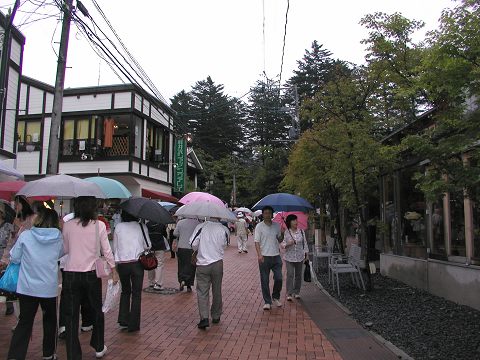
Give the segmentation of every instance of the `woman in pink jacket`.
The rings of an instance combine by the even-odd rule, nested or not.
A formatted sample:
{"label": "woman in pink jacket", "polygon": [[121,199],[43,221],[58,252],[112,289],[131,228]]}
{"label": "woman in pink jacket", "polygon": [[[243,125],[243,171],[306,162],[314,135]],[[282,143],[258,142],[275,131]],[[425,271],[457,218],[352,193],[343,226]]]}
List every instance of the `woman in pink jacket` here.
{"label": "woman in pink jacket", "polygon": [[97,202],[94,197],[80,197],[75,199],[74,212],[76,217],[63,225],[64,253],[68,255],[65,263],[62,290],[62,296],[64,296],[65,310],[67,360],[82,360],[82,352],[78,336],[79,316],[80,301],[85,294],[88,299],[93,311],[93,329],[90,342],[95,351],[96,358],[102,358],[108,349],[104,343],[104,315],[102,311],[102,280],[96,276],[95,267],[95,261],[99,256],[100,250],[112,269],[113,280],[118,282],[118,275],[115,269],[115,263],[108,239],[105,224],[96,219]]}

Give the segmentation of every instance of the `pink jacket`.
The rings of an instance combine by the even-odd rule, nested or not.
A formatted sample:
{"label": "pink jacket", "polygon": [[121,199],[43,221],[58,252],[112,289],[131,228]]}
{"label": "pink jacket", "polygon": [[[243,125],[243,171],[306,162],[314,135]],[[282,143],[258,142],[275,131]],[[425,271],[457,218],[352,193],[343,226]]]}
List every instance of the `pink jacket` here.
{"label": "pink jacket", "polygon": [[99,255],[99,249],[112,269],[115,267],[114,259],[107,235],[106,226],[102,221],[98,221],[99,237],[100,244],[97,243],[95,225],[96,221],[92,221],[84,228],[78,218],[74,218],[64,224],[62,233],[63,237],[65,254],[68,255],[65,262],[64,271],[79,272],[86,272],[95,270],[95,262]]}

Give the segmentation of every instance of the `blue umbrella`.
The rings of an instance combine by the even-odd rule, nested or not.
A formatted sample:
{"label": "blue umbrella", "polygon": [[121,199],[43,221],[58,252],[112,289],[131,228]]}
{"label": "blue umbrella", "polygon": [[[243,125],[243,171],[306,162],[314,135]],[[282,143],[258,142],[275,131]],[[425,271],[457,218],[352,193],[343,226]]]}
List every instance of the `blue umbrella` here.
{"label": "blue umbrella", "polygon": [[284,211],[299,211],[306,212],[314,208],[307,200],[306,200],[298,196],[286,193],[274,193],[266,196],[256,203],[252,208],[253,211],[262,209],[266,206],[271,206],[275,212]]}
{"label": "blue umbrella", "polygon": [[105,194],[107,198],[114,199],[112,198],[126,199],[132,196],[130,192],[123,184],[116,180],[104,177],[96,176],[97,177],[92,177],[84,179],[86,181],[97,184]]}

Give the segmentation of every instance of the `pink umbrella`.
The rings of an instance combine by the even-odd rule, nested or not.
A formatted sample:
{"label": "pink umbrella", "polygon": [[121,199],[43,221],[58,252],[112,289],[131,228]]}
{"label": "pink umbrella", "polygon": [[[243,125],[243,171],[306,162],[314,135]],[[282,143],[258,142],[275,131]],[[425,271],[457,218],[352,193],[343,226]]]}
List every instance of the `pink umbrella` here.
{"label": "pink umbrella", "polygon": [[281,226],[282,230],[286,230],[286,226],[285,221],[288,215],[293,214],[297,216],[298,226],[299,229],[306,230],[308,226],[308,215],[302,212],[298,212],[294,211],[295,212],[278,212],[273,219],[273,221],[279,223]]}
{"label": "pink umbrella", "polygon": [[187,204],[195,202],[209,202],[217,204],[225,208],[225,204],[222,200],[215,196],[208,193],[202,192],[191,192],[183,196],[179,201],[179,202],[186,205]]}

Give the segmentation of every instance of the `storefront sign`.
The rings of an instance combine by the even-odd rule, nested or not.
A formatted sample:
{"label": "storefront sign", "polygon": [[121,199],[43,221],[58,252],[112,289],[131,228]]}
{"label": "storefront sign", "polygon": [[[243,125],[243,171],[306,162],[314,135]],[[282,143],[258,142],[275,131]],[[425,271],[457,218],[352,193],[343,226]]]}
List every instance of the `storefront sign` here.
{"label": "storefront sign", "polygon": [[174,192],[183,193],[185,190],[186,163],[186,141],[183,139],[177,139],[175,143],[175,164],[176,164],[175,168],[174,183]]}

